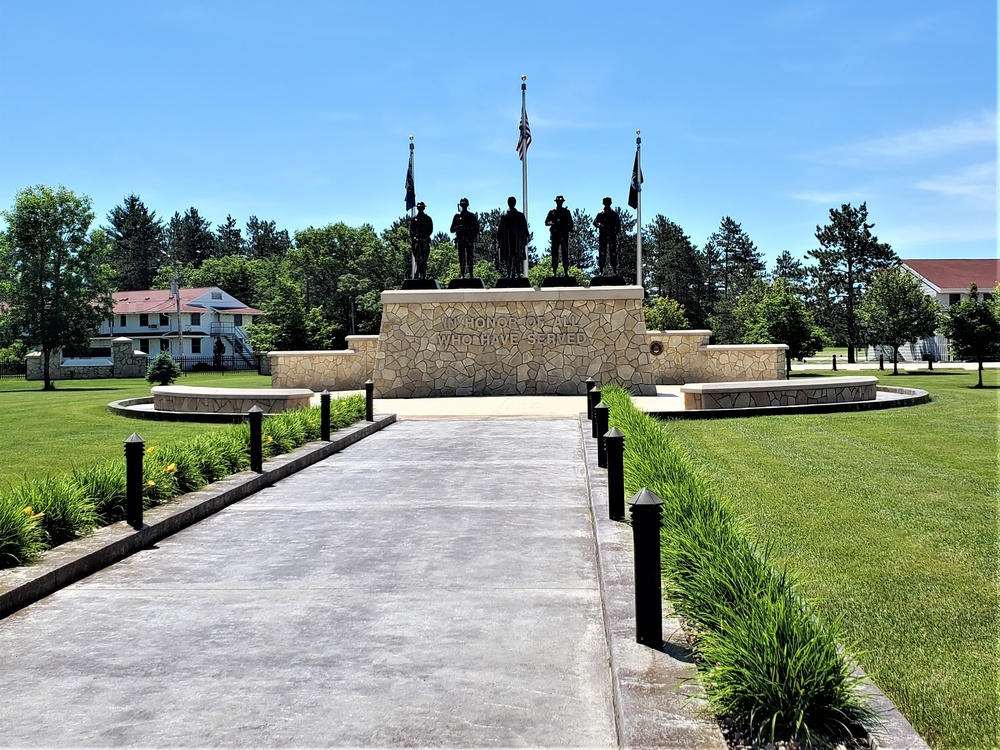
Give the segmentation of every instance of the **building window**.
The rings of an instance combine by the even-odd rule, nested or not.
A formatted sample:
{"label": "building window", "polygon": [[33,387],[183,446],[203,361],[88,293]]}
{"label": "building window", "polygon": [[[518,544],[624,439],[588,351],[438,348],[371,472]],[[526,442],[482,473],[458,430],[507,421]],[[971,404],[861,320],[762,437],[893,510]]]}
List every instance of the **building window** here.
{"label": "building window", "polygon": [[127,316],[124,314],[122,314],[118,317],[120,318],[119,323],[120,323],[120,327],[124,329],[125,328],[127,327]]}
{"label": "building window", "polygon": [[214,300],[222,300],[222,293],[217,291],[213,291],[212,293],[211,291],[211,299]]}
{"label": "building window", "polygon": [[139,340],[139,346],[140,350],[149,355],[150,349],[150,340],[148,339],[144,338]]}
{"label": "building window", "polygon": [[990,292],[986,292],[982,293],[982,300],[984,301],[988,301],[993,299],[993,294]]}
{"label": "building window", "polygon": [[169,351],[169,341],[166,339],[159,339],[159,349],[161,352],[165,351]]}
{"label": "building window", "polygon": [[191,326],[197,326],[201,325],[201,313],[191,313],[190,316]]}
{"label": "building window", "polygon": [[233,321],[235,326],[243,326],[243,318],[242,314],[234,314]]}
{"label": "building window", "polygon": [[191,338],[191,350],[192,354],[201,354],[201,338]]}
{"label": "building window", "polygon": [[162,327],[169,327],[169,318],[167,314],[161,313],[159,315],[159,325]]}
{"label": "building window", "polygon": [[958,304],[961,300],[961,293],[949,293],[949,306]]}
{"label": "building window", "polygon": [[139,316],[139,327],[149,327],[149,316],[145,313],[141,313]]}

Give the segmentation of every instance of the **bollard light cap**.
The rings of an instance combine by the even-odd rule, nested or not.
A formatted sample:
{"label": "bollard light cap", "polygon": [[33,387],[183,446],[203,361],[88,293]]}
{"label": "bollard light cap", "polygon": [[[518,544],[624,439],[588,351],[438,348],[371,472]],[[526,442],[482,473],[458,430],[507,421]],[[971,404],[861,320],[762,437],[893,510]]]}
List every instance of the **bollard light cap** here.
{"label": "bollard light cap", "polygon": [[264,411],[259,405],[255,404],[255,405],[251,407],[248,411],[250,413],[263,413]]}
{"label": "bollard light cap", "polygon": [[613,427],[604,435],[605,439],[617,439],[622,438],[625,436],[615,427]]}
{"label": "bollard light cap", "polygon": [[320,394],[321,397],[328,397],[332,394],[326,389],[325,388]]}
{"label": "bollard light cap", "polygon": [[134,432],[125,440],[125,444],[144,443],[145,441],[138,433]]}
{"label": "bollard light cap", "polygon": [[629,500],[629,505],[634,507],[637,506],[659,506],[664,503],[656,494],[644,487]]}

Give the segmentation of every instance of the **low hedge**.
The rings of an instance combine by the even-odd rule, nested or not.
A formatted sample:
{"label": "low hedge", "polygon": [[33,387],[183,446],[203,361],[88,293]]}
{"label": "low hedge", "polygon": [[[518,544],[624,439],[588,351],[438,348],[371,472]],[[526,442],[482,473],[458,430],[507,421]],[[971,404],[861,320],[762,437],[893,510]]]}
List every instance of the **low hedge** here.
{"label": "low hedge", "polygon": [[739,734],[759,742],[794,741],[808,745],[865,734],[878,717],[858,691],[859,681],[839,645],[841,636],[835,623],[825,622],[798,591],[789,572],[772,559],[767,548],[756,545],[741,522],[691,461],[683,447],[669,435],[669,427],[635,408],[627,391],[612,385],[602,389],[602,399],[609,407],[609,423],[625,435],[624,472],[627,492],[634,493],[645,487],[662,498],[661,552],[665,594],[690,627],[693,651],[707,702],[715,714]]}
{"label": "low hedge", "polygon": [[[88,533],[95,528],[125,519],[126,484],[124,459],[75,470],[69,475],[27,479],[0,492],[0,569],[31,563],[45,550]],[[143,465],[143,507],[151,508],[249,467],[249,425],[243,422],[220,432],[197,435],[189,439],[159,446],[147,445]],[[268,416],[263,423],[263,454],[265,458],[288,452],[310,441],[319,440],[321,433],[320,407],[310,407]],[[365,418],[365,399],[362,394],[331,400],[331,429],[340,429]]]}

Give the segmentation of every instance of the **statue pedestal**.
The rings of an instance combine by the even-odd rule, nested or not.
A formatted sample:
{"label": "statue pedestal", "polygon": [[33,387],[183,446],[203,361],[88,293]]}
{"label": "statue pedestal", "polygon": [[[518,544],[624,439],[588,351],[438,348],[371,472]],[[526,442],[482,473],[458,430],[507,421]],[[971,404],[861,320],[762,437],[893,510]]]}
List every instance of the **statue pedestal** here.
{"label": "statue pedestal", "polygon": [[509,288],[528,289],[532,288],[529,280],[525,277],[506,277],[498,279],[496,286],[497,289]]}
{"label": "statue pedestal", "polygon": [[447,289],[484,289],[484,284],[481,278],[457,278],[451,280],[448,285]]}
{"label": "statue pedestal", "polygon": [[656,395],[642,309],[643,289],[637,286],[596,288],[567,287],[539,289],[525,288],[418,291],[387,291],[382,293],[383,315],[373,375],[376,397],[387,398],[477,395],[584,395],[588,377],[602,384],[619,383],[636,395]]}
{"label": "statue pedestal", "polygon": [[440,287],[436,280],[432,279],[405,279],[403,282],[402,289],[411,291],[416,290],[438,290]]}
{"label": "statue pedestal", "polygon": [[574,277],[568,276],[550,276],[545,278],[541,284],[541,288],[560,287],[580,287],[577,281]]}
{"label": "statue pedestal", "polygon": [[624,286],[626,283],[623,277],[615,275],[617,276],[596,276],[591,279],[590,286],[594,287],[603,286]]}

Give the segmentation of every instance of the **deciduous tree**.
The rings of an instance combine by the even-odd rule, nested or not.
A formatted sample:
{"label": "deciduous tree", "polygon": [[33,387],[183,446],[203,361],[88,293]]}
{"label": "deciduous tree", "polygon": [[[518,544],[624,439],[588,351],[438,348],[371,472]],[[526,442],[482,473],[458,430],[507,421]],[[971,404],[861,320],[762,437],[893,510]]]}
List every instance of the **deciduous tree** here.
{"label": "deciduous tree", "polygon": [[789,281],[779,277],[771,284],[759,280],[754,283],[754,289],[743,295],[734,314],[744,325],[743,343],[753,344],[770,343],[787,345],[786,363],[790,371],[792,359],[801,360],[823,349],[825,342],[823,331],[815,323],[803,300],[793,289]]}
{"label": "deciduous tree", "polygon": [[920,282],[912,275],[897,267],[876,270],[862,296],[858,310],[858,319],[867,332],[873,344],[891,346],[893,353],[893,375],[898,374],[898,348],[905,343],[933,336],[937,327],[941,310],[939,304],[922,290]]}
{"label": "deciduous tree", "polygon": [[0,243],[0,250],[5,256],[0,261],[10,269],[6,289],[9,317],[14,328],[24,332],[27,345],[39,348],[42,353],[44,388],[50,390],[54,388],[49,373],[51,355],[63,347],[86,347],[104,319],[110,316],[112,305],[112,271],[107,261],[111,245],[104,230],[89,231],[94,218],[89,196],[79,196],[63,187],[55,189],[40,185],[19,191],[11,209],[2,213],[8,224],[5,242]]}
{"label": "deciduous tree", "polygon": [[644,316],[647,330],[678,330],[690,328],[683,305],[668,297],[660,297],[653,300],[651,304],[643,307]]}
{"label": "deciduous tree", "polygon": [[1000,312],[996,300],[984,301],[979,299],[978,287],[974,283],[969,286],[969,298],[949,307],[942,322],[942,332],[949,339],[953,358],[976,360],[978,364],[978,387],[982,387],[982,372],[984,360],[1000,357]]}

